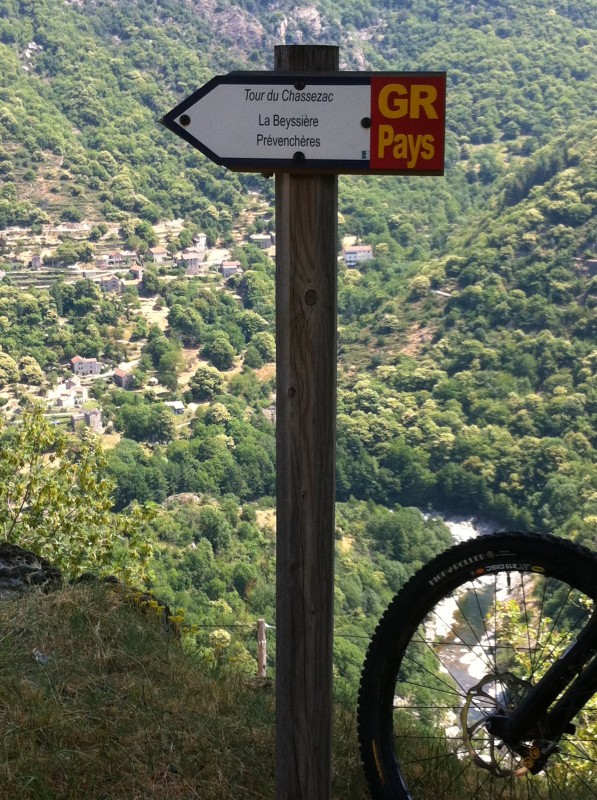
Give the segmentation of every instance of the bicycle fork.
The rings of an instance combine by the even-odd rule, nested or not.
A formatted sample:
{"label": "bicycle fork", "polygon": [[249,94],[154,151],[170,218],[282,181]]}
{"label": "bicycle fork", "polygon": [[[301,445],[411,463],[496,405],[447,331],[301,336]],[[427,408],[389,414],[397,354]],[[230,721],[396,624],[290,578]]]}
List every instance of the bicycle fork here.
{"label": "bicycle fork", "polygon": [[542,770],[551,754],[557,751],[557,744],[563,733],[575,733],[575,727],[571,721],[597,691],[597,611],[570,647],[547,671],[537,684],[528,691],[514,711],[508,714],[495,714],[488,717],[485,726],[490,734],[502,740],[506,746],[523,756],[524,764],[531,773],[536,774]]}

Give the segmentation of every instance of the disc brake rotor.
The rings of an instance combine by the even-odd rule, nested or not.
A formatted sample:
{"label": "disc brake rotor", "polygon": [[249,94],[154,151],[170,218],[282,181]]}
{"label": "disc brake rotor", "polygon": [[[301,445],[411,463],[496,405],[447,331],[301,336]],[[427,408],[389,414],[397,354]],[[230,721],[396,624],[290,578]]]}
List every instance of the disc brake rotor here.
{"label": "disc brake rotor", "polygon": [[520,679],[508,671],[485,676],[467,692],[466,700],[460,713],[463,741],[474,764],[479,767],[487,770],[497,777],[507,778],[512,776],[521,777],[529,771],[522,763],[522,758],[508,748],[501,740],[488,732],[485,726],[488,717],[495,714],[509,716],[532,686],[529,682]]}

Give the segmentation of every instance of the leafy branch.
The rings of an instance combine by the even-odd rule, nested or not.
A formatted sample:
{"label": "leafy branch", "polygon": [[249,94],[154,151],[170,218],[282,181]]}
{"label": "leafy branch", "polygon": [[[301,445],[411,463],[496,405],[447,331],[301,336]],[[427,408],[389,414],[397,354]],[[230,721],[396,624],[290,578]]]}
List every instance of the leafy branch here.
{"label": "leafy branch", "polygon": [[0,536],[5,540],[33,550],[60,568],[66,577],[72,578],[86,571],[118,573],[127,580],[144,580],[152,547],[141,532],[144,525],[154,514],[152,506],[133,504],[119,515],[112,512],[115,482],[105,475],[106,459],[99,439],[90,433],[79,439],[60,431],[45,418],[41,405],[32,405],[24,410],[22,424],[8,428],[0,421]]}

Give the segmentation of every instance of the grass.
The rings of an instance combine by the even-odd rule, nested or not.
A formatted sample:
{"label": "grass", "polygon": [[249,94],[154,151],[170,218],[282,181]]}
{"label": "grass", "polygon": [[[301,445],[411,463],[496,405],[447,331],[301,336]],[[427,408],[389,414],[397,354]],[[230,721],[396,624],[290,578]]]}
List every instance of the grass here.
{"label": "grass", "polygon": [[[21,599],[0,602],[0,796],[17,800],[195,800],[255,800],[274,797],[274,716],[273,687],[242,676],[216,676],[206,673],[151,613],[144,614],[127,600],[117,586],[81,585],[50,593],[31,592]],[[335,721],[334,800],[363,800],[366,796],[357,753],[354,714],[337,708]]]}

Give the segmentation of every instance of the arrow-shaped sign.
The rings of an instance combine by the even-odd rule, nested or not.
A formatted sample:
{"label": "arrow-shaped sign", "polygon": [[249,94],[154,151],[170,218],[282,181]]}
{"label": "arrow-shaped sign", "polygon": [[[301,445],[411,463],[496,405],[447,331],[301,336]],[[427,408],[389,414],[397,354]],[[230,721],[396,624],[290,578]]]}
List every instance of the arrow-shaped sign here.
{"label": "arrow-shaped sign", "polygon": [[328,73],[233,72],[225,76],[217,76],[163,117],[162,123],[217,163],[238,171],[273,171],[396,174],[443,174],[446,73]]}

